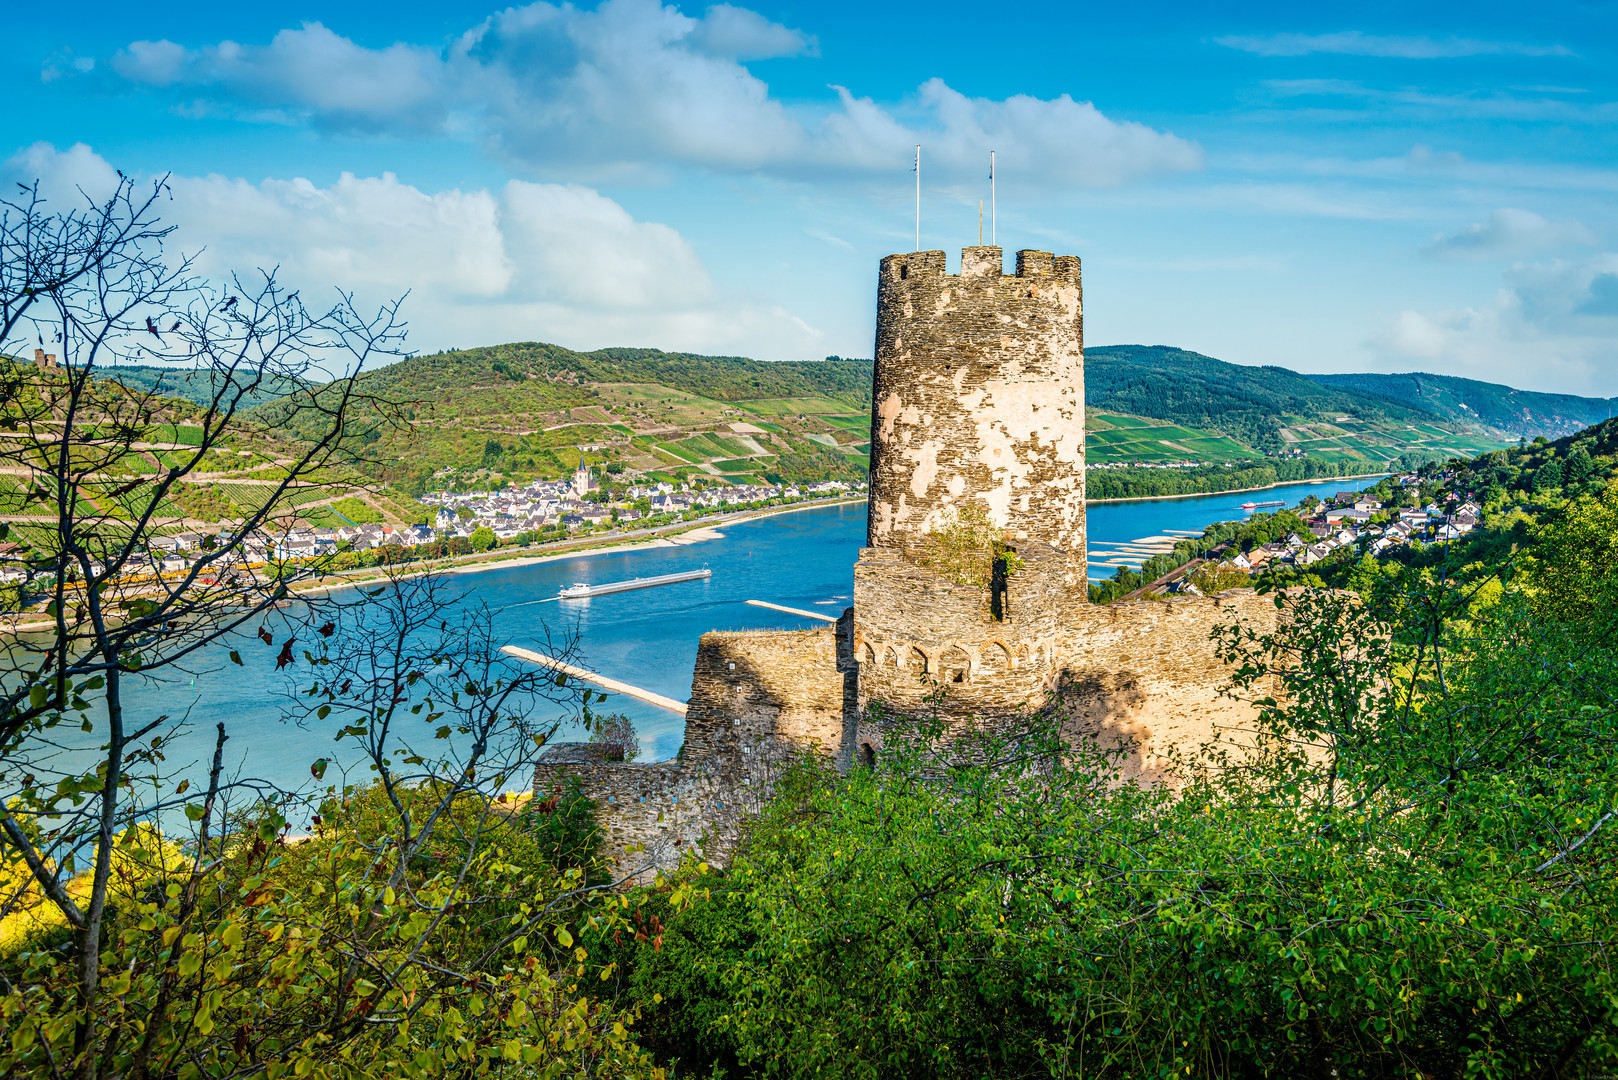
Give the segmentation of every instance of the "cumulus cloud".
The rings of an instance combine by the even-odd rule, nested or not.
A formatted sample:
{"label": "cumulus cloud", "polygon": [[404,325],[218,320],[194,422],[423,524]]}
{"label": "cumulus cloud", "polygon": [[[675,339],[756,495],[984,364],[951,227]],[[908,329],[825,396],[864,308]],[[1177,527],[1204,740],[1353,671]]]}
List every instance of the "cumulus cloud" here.
{"label": "cumulus cloud", "polygon": [[19,151],[4,162],[3,177],[8,186],[13,182],[39,185],[40,193],[53,205],[51,209],[71,210],[102,201],[114,192],[119,181],[117,170],[85,143],[78,143],[64,151],[59,151],[49,142],[37,142]]}
{"label": "cumulus cloud", "polygon": [[1426,36],[1373,35],[1356,30],[1321,34],[1281,33],[1261,35],[1228,35],[1214,39],[1220,45],[1266,57],[1292,57],[1320,53],[1410,59],[1436,59],[1492,55],[1545,56],[1573,56],[1573,52],[1560,44],[1547,46],[1507,41],[1492,41],[1455,37],[1435,38]]}
{"label": "cumulus cloud", "polygon": [[384,49],[367,49],[317,23],[305,23],[300,29],[281,30],[266,47],[246,46],[230,41],[192,51],[170,41],[136,41],[110,59],[110,69],[126,81],[157,88],[175,88],[252,105],[283,109],[324,127],[342,129],[440,131],[447,123],[445,66],[436,50],[397,43]]}
{"label": "cumulus cloud", "polygon": [[1455,232],[1436,234],[1425,249],[1428,254],[1443,257],[1477,259],[1530,254],[1575,245],[1593,245],[1596,239],[1587,228],[1577,221],[1553,222],[1534,212],[1520,209],[1502,208],[1491,213],[1486,220],[1471,224]]}
{"label": "cumulus cloud", "polygon": [[[549,340],[580,349],[629,344],[796,360],[820,355],[820,333],[782,308],[743,290],[720,288],[682,235],[665,225],[637,220],[620,205],[588,187],[511,180],[497,191],[423,191],[389,174],[363,178],[345,173],[328,187],[300,178],[253,181],[216,175],[168,178],[174,200],[163,203],[164,221],[178,226],[172,242],[196,256],[199,271],[213,276],[276,267],[283,281],[316,298],[338,285],[373,303],[410,291],[404,312],[411,323],[411,347],[419,350],[517,340]],[[17,153],[0,167],[4,180],[39,178],[46,194],[63,205],[104,197],[118,181],[115,169],[82,143],[62,152],[42,142]]]}
{"label": "cumulus cloud", "polygon": [[1618,253],[1606,253],[1584,260],[1520,264],[1507,271],[1505,283],[1489,301],[1474,306],[1434,311],[1403,310],[1388,320],[1368,344],[1385,362],[1394,367],[1417,360],[1426,369],[1499,382],[1525,389],[1592,394],[1604,394],[1618,358]]}
{"label": "cumulus cloud", "polygon": [[254,110],[246,114],[337,129],[478,139],[502,158],[532,174],[619,177],[675,166],[791,176],[862,175],[901,168],[915,142],[926,144],[935,166],[977,174],[990,147],[1021,163],[1031,184],[1112,186],[1150,173],[1200,168],[1201,148],[1170,133],[1108,118],[1089,102],[1016,96],[1000,101],[966,97],[934,78],[905,101],[881,104],[840,87],[823,104],[785,104],[744,65],[750,60],[815,55],[815,39],[744,8],[720,3],[696,19],[656,0],[605,0],[593,11],[543,1],[494,13],[441,49],[406,43],[368,49],[317,22],[281,31],[265,46],[226,42],[194,49],[166,41],[133,43],[111,59],[110,68],[123,82],[171,94],[197,110]]}

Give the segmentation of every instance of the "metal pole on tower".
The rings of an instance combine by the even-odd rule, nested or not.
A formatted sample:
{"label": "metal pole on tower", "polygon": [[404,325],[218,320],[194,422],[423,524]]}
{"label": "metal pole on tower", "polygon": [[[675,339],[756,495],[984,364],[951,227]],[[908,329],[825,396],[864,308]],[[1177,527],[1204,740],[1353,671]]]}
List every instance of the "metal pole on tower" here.
{"label": "metal pole on tower", "polygon": [[921,144],[916,145],[914,170],[916,175],[915,204],[915,250],[919,252],[920,187],[921,167],[920,163],[921,151]]}
{"label": "metal pole on tower", "polygon": [[994,167],[995,151],[991,150],[989,176],[991,184],[991,243],[997,245],[997,216],[995,200],[995,172]]}

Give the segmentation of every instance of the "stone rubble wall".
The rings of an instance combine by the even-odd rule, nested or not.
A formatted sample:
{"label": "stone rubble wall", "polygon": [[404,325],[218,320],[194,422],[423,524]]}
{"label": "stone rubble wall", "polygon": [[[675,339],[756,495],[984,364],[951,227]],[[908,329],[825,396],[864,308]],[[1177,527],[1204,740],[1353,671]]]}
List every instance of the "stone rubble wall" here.
{"label": "stone rubble wall", "polygon": [[1215,741],[1237,753],[1250,744],[1256,709],[1248,698],[1229,693],[1232,671],[1219,657],[1211,636],[1217,626],[1244,621],[1263,634],[1275,631],[1280,614],[1272,597],[1237,588],[1210,598],[1175,597],[1164,600],[1139,600],[1102,606],[1076,601],[1069,612],[1068,631],[1063,643],[1063,669],[1055,690],[1069,719],[1063,729],[1070,739],[1086,737],[1109,744],[1128,739],[1136,745],[1125,761],[1124,774],[1151,780],[1170,780],[1172,753],[1192,754]]}
{"label": "stone rubble wall", "polygon": [[[803,751],[817,751],[845,769],[872,762],[883,748],[883,727],[870,722],[865,706],[878,700],[894,708],[892,722],[929,707],[922,699],[934,688],[908,670],[890,674],[855,661],[864,651],[850,609],[835,628],[798,632],[717,632],[703,635],[695,668],[684,752],[679,760],[652,764],[579,761],[562,748],[536,770],[535,794],[542,798],[574,774],[597,807],[607,854],[643,883],[657,870],[672,870],[688,852],[719,866],[729,862],[745,821],[759,812],[784,768]],[[1216,738],[1236,750],[1248,744],[1255,712],[1251,702],[1226,694],[1231,677],[1209,638],[1215,627],[1243,618],[1264,633],[1274,628],[1279,614],[1270,597],[1234,589],[1217,597],[1138,600],[1099,608],[1079,601],[1068,609],[1065,629],[1050,646],[1055,656],[1028,667],[1039,679],[1030,702],[1036,709],[1047,704],[1064,719],[1061,730],[1068,741],[1132,742],[1123,764],[1124,776],[1172,783],[1171,752],[1193,753]],[[977,691],[986,702],[980,722],[1011,715],[1005,681],[990,687],[986,681],[944,689],[947,714],[970,715],[951,703]]]}

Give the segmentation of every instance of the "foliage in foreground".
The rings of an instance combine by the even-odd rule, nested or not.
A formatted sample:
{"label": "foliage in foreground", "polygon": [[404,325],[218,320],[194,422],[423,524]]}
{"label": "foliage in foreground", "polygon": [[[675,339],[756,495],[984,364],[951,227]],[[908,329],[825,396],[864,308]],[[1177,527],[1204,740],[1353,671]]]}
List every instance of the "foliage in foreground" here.
{"label": "foliage in foreground", "polygon": [[[992,742],[988,764],[946,768],[934,732],[917,728],[873,769],[839,777],[805,763],[762,819],[711,899],[679,912],[649,904],[657,935],[620,946],[622,994],[647,1012],[642,1042],[684,1071],[742,1076],[1575,1076],[1618,1063],[1618,989],[1608,957],[1618,896],[1611,827],[1618,805],[1612,625],[1569,624],[1514,590],[1490,600],[1412,575],[1401,604],[1377,609],[1324,589],[1284,596],[1289,622],[1273,635],[1226,627],[1220,645],[1240,667],[1239,685],[1264,702],[1262,735],[1255,753],[1186,763],[1180,791],[1120,783],[1099,751],[1066,752],[1032,728]],[[1612,594],[1610,577],[1582,586]]]}

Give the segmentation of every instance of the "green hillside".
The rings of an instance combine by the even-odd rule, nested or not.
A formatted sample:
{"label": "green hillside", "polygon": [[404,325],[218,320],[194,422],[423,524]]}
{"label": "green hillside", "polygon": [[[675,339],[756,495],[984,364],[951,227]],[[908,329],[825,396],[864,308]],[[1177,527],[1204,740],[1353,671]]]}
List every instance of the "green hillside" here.
{"label": "green hillside", "polygon": [[[365,444],[363,470],[410,493],[449,487],[471,488],[566,475],[582,461],[613,473],[710,482],[803,481],[862,478],[868,465],[872,361],[830,357],[823,361],[781,363],[626,348],[579,352],[546,343],[524,342],[407,358],[362,376],[365,391],[404,404],[405,426],[381,429]],[[1362,465],[1382,466],[1408,455],[1444,458],[1476,454],[1504,445],[1477,426],[1348,387],[1331,386],[1282,368],[1247,367],[1168,347],[1104,346],[1086,351],[1087,447],[1092,464],[1238,463],[1263,458],[1305,458],[1351,470]],[[275,426],[275,407],[256,409],[257,417]]]}
{"label": "green hillside", "polygon": [[1435,414],[1347,389],[1325,386],[1306,376],[1283,368],[1236,365],[1182,349],[1163,346],[1118,345],[1088,348],[1085,353],[1086,407],[1152,417],[1191,427],[1218,430],[1259,451],[1285,451],[1293,443],[1282,435],[1288,421],[1333,421],[1346,415],[1368,422],[1438,420]]}
{"label": "green hillside", "polygon": [[[366,469],[379,479],[412,491],[564,476],[582,461],[614,473],[639,472],[661,479],[706,479],[713,482],[804,481],[863,478],[866,467],[872,362],[835,358],[814,362],[767,363],[739,357],[713,357],[618,347],[584,354],[555,345],[527,342],[411,357],[363,375],[364,391],[406,405],[404,429],[383,428],[368,447]],[[258,417],[274,424],[274,405],[259,409]]]}
{"label": "green hillside", "polygon": [[1401,374],[1320,374],[1307,376],[1313,381],[1370,395],[1387,401],[1414,403],[1446,421],[1480,423],[1514,436],[1559,438],[1618,415],[1618,398],[1598,398],[1518,390],[1508,386],[1457,377],[1414,372]]}

